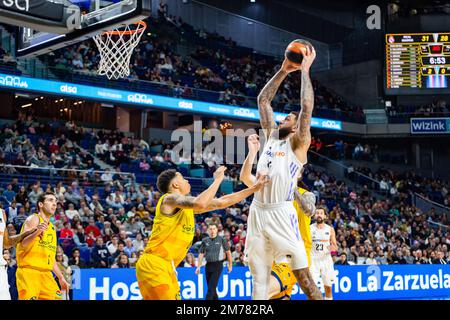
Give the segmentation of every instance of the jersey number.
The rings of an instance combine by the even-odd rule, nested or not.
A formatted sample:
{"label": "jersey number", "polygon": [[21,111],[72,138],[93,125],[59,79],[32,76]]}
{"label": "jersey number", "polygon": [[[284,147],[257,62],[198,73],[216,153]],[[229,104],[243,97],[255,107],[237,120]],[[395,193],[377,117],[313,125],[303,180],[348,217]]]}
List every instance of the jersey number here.
{"label": "jersey number", "polygon": [[323,251],[323,244],[316,244],[316,251]]}

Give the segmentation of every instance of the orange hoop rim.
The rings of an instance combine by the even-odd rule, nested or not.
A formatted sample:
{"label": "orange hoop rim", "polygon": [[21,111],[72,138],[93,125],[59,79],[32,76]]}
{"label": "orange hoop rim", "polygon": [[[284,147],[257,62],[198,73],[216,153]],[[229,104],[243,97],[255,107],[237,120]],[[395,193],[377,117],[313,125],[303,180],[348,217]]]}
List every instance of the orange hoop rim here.
{"label": "orange hoop rim", "polygon": [[130,25],[134,24],[138,26],[135,30],[129,30],[123,31],[115,30],[104,32],[103,35],[130,35],[144,32],[147,27],[147,23],[141,20],[135,23],[130,24]]}

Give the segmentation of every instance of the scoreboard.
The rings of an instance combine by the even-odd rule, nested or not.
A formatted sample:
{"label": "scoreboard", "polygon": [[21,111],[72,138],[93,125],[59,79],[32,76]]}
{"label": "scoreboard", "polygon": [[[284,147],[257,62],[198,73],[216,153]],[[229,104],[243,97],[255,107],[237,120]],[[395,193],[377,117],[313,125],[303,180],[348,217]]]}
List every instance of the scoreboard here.
{"label": "scoreboard", "polygon": [[385,34],[386,51],[385,74],[386,94],[436,94],[441,93],[446,94],[450,94],[450,33],[414,33],[410,34]]}

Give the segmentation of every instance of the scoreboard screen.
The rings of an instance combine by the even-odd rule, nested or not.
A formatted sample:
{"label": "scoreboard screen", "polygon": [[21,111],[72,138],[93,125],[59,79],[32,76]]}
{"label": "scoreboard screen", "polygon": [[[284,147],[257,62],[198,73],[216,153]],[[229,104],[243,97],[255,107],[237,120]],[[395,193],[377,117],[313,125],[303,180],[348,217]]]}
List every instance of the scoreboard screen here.
{"label": "scoreboard screen", "polygon": [[411,34],[386,34],[385,38],[386,50],[385,73],[386,94],[450,94],[450,33],[413,33]]}

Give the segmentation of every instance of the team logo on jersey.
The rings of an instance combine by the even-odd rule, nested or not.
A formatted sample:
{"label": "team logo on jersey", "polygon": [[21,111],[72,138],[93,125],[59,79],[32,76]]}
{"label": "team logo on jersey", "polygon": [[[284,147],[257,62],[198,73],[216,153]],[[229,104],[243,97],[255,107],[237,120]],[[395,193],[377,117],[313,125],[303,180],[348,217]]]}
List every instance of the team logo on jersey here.
{"label": "team logo on jersey", "polygon": [[269,156],[270,157],[283,157],[285,156],[285,152],[281,151],[272,152],[271,150],[267,150],[265,154]]}
{"label": "team logo on jersey", "polygon": [[325,235],[330,235],[330,233],[329,232],[325,232]]}
{"label": "team logo on jersey", "polygon": [[195,227],[191,225],[183,225],[183,227],[182,228],[184,233],[186,233],[191,234],[195,232]]}

